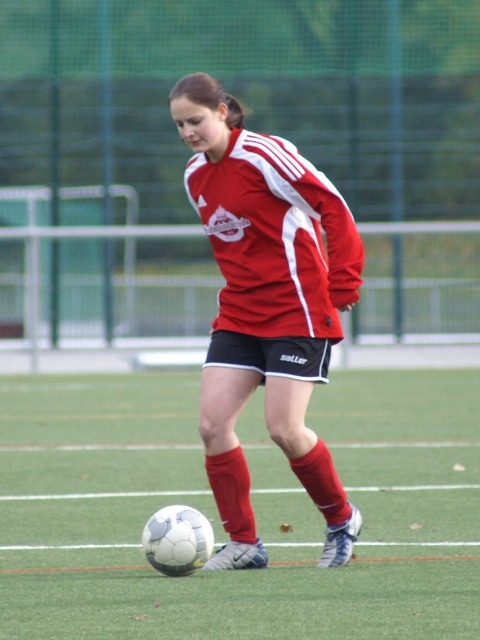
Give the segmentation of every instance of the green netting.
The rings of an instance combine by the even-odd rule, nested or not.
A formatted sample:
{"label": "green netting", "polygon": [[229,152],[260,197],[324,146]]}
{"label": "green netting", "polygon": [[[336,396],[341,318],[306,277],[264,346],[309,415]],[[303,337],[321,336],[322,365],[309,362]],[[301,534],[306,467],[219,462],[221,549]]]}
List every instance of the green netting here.
{"label": "green netting", "polygon": [[2,0],[0,11],[0,46],[2,54],[0,78],[98,77],[105,73],[121,78],[140,76],[171,78],[200,69],[223,77],[263,75],[294,76],[342,75],[375,76],[399,72],[405,75],[464,75],[478,73],[480,56],[480,2],[473,0],[244,0],[236,3],[219,0]]}

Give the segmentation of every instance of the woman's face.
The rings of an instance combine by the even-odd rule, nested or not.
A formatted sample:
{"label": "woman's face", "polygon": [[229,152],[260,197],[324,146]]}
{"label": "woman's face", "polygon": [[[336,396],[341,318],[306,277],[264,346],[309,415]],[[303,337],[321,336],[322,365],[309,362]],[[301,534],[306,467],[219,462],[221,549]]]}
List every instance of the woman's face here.
{"label": "woman's face", "polygon": [[184,96],[171,100],[170,111],[179,133],[181,139],[196,153],[205,152],[213,163],[221,159],[227,147],[230,136],[230,130],[226,124],[227,106],[223,103],[215,110],[193,102]]}

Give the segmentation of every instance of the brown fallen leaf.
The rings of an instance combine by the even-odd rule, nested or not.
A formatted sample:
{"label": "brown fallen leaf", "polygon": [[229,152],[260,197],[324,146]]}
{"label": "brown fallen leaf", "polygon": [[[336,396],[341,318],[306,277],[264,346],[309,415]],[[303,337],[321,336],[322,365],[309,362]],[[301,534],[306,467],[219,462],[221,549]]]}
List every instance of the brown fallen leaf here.
{"label": "brown fallen leaf", "polygon": [[142,615],[138,615],[130,616],[131,619],[138,620],[145,620],[148,618],[147,614],[140,614]]}
{"label": "brown fallen leaf", "polygon": [[412,530],[416,530],[424,528],[423,527],[423,525],[418,523],[412,523],[409,528]]}
{"label": "brown fallen leaf", "polygon": [[453,470],[456,471],[464,471],[467,469],[463,465],[459,463],[455,463],[453,467]]}
{"label": "brown fallen leaf", "polygon": [[280,531],[284,533],[291,532],[295,531],[294,530],[294,526],[288,523],[281,523],[279,527]]}
{"label": "brown fallen leaf", "polygon": [[158,608],[162,606],[162,604],[160,600],[156,599],[153,603],[153,607]]}

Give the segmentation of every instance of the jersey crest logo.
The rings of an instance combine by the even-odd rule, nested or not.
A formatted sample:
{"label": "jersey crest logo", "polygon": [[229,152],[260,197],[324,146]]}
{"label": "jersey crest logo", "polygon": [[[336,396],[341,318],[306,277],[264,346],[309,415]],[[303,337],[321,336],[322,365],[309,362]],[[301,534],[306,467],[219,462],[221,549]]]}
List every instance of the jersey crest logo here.
{"label": "jersey crest logo", "polygon": [[201,194],[198,199],[198,200],[197,204],[199,208],[207,206],[207,204],[203,196]]}
{"label": "jersey crest logo", "polygon": [[235,242],[241,240],[244,235],[244,229],[252,225],[247,218],[243,217],[239,218],[224,209],[220,205],[208,221],[208,224],[204,225],[204,229],[208,236],[214,235],[225,242]]}

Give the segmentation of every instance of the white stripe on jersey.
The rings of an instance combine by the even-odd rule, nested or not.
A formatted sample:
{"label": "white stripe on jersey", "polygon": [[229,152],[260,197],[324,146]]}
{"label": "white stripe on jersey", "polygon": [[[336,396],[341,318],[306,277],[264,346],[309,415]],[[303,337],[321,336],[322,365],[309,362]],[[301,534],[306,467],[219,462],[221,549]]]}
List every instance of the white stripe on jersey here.
{"label": "white stripe on jersey", "polygon": [[[275,163],[277,155],[284,162],[292,166],[292,173],[280,162],[276,162],[277,166],[283,168],[292,181],[298,180],[308,171],[317,178],[323,187],[339,197],[348,209],[347,203],[335,186],[324,173],[320,171],[308,160],[299,154],[295,146],[289,141],[279,137],[274,136],[266,137],[245,130],[245,135],[239,137],[238,141],[242,144],[246,144],[266,151],[267,146],[269,150],[268,154]],[[275,139],[280,140],[286,149],[290,151],[289,155],[282,147],[274,142]],[[315,218],[319,215],[315,213]],[[350,214],[353,218],[351,211]]]}
{"label": "white stripe on jersey", "polygon": [[200,153],[193,156],[190,160],[186,168],[184,175],[184,185],[187,196],[193,208],[196,212],[200,218],[200,210],[197,202],[193,198],[191,194],[189,189],[188,182],[190,175],[196,171],[200,167],[207,163],[204,153]]}
{"label": "white stripe on jersey", "polygon": [[243,145],[257,148],[263,151],[270,157],[274,164],[286,173],[290,180],[299,180],[305,173],[305,169],[300,162],[291,155],[286,152],[280,145],[273,140],[255,133],[247,132],[243,140]]}
{"label": "white stripe on jersey", "polygon": [[320,221],[321,217],[302,197],[292,184],[286,178],[281,176],[278,170],[278,163],[272,164],[266,160],[264,156],[253,151],[245,149],[242,145],[237,144],[231,154],[231,158],[245,161],[257,168],[262,174],[271,192],[276,196],[292,205],[297,207],[307,215]]}
{"label": "white stripe on jersey", "polygon": [[[288,262],[289,270],[305,315],[306,320],[309,331],[311,337],[315,337],[315,334],[309,308],[303,292],[300,280],[298,275],[296,255],[294,243],[296,234],[299,229],[306,230],[316,245],[319,254],[321,257],[321,251],[319,245],[311,219],[303,214],[303,212],[296,207],[291,207],[286,213],[284,218],[282,232],[282,237]],[[328,267],[322,257],[322,262],[328,272]]]}

